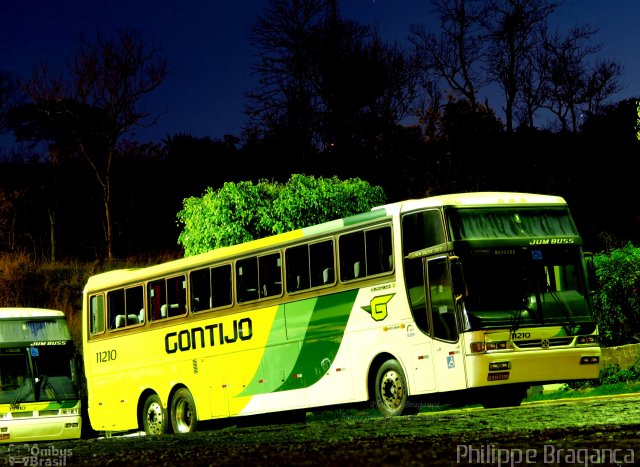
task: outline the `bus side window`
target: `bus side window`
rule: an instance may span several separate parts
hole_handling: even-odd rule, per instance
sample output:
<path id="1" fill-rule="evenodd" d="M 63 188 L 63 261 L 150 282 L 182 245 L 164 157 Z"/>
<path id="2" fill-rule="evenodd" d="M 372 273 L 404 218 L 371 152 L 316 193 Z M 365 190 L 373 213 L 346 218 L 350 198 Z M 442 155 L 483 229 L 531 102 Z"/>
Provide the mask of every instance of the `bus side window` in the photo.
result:
<path id="1" fill-rule="evenodd" d="M 177 316 L 186 314 L 186 277 L 182 275 L 167 279 L 167 317 Z"/>
<path id="2" fill-rule="evenodd" d="M 335 261 L 333 244 L 333 240 L 327 240 L 309 245 L 309 255 L 311 282 L 311 287 L 333 284 L 335 283 Z"/>
<path id="3" fill-rule="evenodd" d="M 405 215 L 402 219 L 402 248 L 403 256 L 407 256 L 409 253 L 446 242 L 442 218 L 439 210 L 430 210 Z"/>
<path id="4" fill-rule="evenodd" d="M 135 324 L 144 323 L 145 319 L 144 312 L 144 295 L 143 288 L 141 285 L 125 289 L 125 313 L 126 317 L 125 319 L 126 327 Z"/>
<path id="5" fill-rule="evenodd" d="M 282 286 L 281 263 L 280 252 L 258 257 L 259 271 L 259 285 L 260 297 L 265 297 L 281 295 L 282 291 Z"/>
<path id="6" fill-rule="evenodd" d="M 236 261 L 236 291 L 238 299 L 238 302 L 244 302 L 254 300 L 258 298 L 258 273 L 257 256 L 245 259 Z"/>
<path id="7" fill-rule="evenodd" d="M 310 288 L 309 267 L 309 245 L 306 244 L 287 249 L 285 253 L 286 277 L 286 286 L 287 292 L 296 292 Z"/>
<path id="8" fill-rule="evenodd" d="M 366 254 L 366 270 L 368 275 L 378 274 L 391 271 L 393 268 L 393 256 L 392 251 L 391 228 L 387 226 L 380 228 L 372 229 L 365 232 Z"/>
<path id="9" fill-rule="evenodd" d="M 211 271 L 211 288 L 212 292 L 211 299 L 211 307 L 213 308 L 231 305 L 232 303 L 232 271 L 230 263 L 221 266 L 212 268 Z"/>
<path id="10" fill-rule="evenodd" d="M 112 330 L 124 326 L 125 306 L 125 294 L 124 289 L 115 289 L 117 290 L 112 290 L 107 293 L 108 320 L 109 324 L 109 329 Z"/>
<path id="11" fill-rule="evenodd" d="M 190 277 L 191 297 L 191 311 L 196 312 L 208 309 L 212 307 L 211 280 L 210 268 L 206 268 L 190 272 L 189 279 Z"/>
<path id="12" fill-rule="evenodd" d="M 349 234 L 342 235 L 339 240 L 340 276 L 341 281 L 347 281 L 367 276 L 365 257 L 365 239 L 363 230 Z"/>
<path id="13" fill-rule="evenodd" d="M 148 293 L 149 319 L 152 321 L 156 321 L 167 317 L 166 290 L 164 279 L 151 282 L 148 285 Z"/>
<path id="14" fill-rule="evenodd" d="M 104 298 L 104 294 L 98 294 L 90 297 L 90 330 L 91 334 L 99 334 L 104 332 L 105 328 L 105 321 Z"/>

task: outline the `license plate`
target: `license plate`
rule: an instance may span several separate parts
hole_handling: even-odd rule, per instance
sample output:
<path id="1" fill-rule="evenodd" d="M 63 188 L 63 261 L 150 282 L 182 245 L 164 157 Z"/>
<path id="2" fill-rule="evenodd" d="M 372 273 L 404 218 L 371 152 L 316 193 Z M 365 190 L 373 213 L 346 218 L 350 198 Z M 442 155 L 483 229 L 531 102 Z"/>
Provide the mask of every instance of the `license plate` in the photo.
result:
<path id="1" fill-rule="evenodd" d="M 509 377 L 509 372 L 501 372 L 497 373 L 492 373 L 488 374 L 488 381 L 492 381 L 507 380 Z"/>

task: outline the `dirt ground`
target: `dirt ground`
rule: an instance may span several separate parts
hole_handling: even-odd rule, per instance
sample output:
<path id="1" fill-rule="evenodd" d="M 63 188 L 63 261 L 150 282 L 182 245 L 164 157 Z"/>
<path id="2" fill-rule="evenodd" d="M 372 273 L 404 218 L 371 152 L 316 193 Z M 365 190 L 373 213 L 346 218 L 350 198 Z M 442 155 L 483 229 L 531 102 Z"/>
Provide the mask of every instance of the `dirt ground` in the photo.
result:
<path id="1" fill-rule="evenodd" d="M 384 419 L 371 411 L 345 410 L 319 414 L 307 414 L 306 423 L 245 426 L 235 425 L 216 427 L 186 435 L 166 435 L 157 437 L 135 436 L 41 443 L 37 445 L 5 445 L 0 448 L 0 464 L 4 460 L 7 465 L 128 466 L 283 465 L 422 465 L 633 465 L 640 456 L 640 394 L 608 398 L 592 398 L 528 404 L 513 408 L 491 409 L 476 408 L 422 413 L 417 415 Z M 21 463 L 20 452 L 25 453 L 32 459 L 27 464 Z"/>

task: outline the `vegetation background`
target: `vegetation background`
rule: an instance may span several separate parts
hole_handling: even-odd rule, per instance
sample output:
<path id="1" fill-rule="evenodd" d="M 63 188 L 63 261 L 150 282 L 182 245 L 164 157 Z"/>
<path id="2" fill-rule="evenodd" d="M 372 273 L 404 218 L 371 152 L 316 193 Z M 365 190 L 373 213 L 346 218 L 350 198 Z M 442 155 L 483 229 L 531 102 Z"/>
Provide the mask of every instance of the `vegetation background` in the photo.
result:
<path id="1" fill-rule="evenodd" d="M 640 240 L 639 99 L 614 100 L 623 87 L 624 65 L 613 60 L 594 57 L 602 48 L 595 28 L 578 24 L 561 33 L 547 28 L 557 3 L 547 0 L 431 1 L 440 22 L 439 31 L 417 26 L 410 31 L 411 48 L 383 42 L 374 27 L 341 17 L 338 0 L 270 0 L 248 34 L 256 52 L 257 88 L 247 91 L 246 125 L 241 135 L 201 137 L 175 133 L 157 142 L 142 144 L 135 140 L 135 129 L 155 122 L 142 105 L 143 98 L 161 87 L 171 68 L 159 51 L 140 31 L 124 30 L 114 37 L 83 38 L 64 68 L 42 64 L 29 76 L 15 76 L 0 63 L 0 131 L 17 142 L 0 146 L 0 305 L 43 306 L 65 310 L 74 329 L 79 329 L 82 287 L 90 274 L 119 267 L 142 266 L 190 254 L 179 241 L 192 228 L 180 213 L 197 199 L 223 200 L 232 235 L 242 233 L 242 240 L 291 226 L 264 202 L 275 187 L 290 186 L 283 210 L 332 218 L 364 208 L 370 188 L 378 191 L 376 201 L 386 202 L 463 191 L 512 191 L 554 194 L 566 198 L 588 249 L 596 254 L 602 287 L 595 297 L 604 345 L 638 342 L 638 244 Z M 331 179 L 355 186 L 326 199 L 328 185 L 305 187 L 318 195 L 312 204 L 301 194 L 306 182 Z M 502 92 L 501 117 L 477 96 L 485 86 L 495 86 Z M 257 202 L 268 216 L 248 219 Z M 197 223 L 204 228 L 210 220 L 203 215 Z M 419 123 L 405 125 L 409 116 Z"/>

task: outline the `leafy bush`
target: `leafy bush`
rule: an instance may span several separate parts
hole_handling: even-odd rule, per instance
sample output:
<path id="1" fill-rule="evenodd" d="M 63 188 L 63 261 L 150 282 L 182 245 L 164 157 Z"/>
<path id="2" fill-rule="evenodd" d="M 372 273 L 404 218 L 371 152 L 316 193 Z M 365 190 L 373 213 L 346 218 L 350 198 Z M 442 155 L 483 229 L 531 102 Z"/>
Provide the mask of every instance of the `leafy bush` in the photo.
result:
<path id="1" fill-rule="evenodd" d="M 640 382 L 640 358 L 627 368 L 622 369 L 619 364 L 613 364 L 602 367 L 597 380 L 582 381 L 572 382 L 567 384 L 567 389 L 584 389 L 621 383 L 633 383 Z"/>
<path id="2" fill-rule="evenodd" d="M 176 215 L 184 227 L 177 242 L 182 245 L 187 256 L 205 252 L 210 250 L 280 233 L 367 211 L 385 201 L 384 191 L 379 187 L 372 186 L 367 182 L 356 178 L 343 181 L 336 178 L 320 178 L 294 174 L 286 184 L 261 180 L 257 184 L 247 181 L 237 183 L 227 182 L 218 191 L 208 188 L 201 197 L 191 197 L 184 200 L 183 209 Z"/>
<path id="3" fill-rule="evenodd" d="M 595 315 L 598 322 L 601 342 L 605 346 L 614 346 L 640 342 L 640 296 L 638 292 L 640 288 L 640 249 L 630 243 L 623 247 L 595 255 L 594 260 L 600 287 L 594 294 Z"/>

